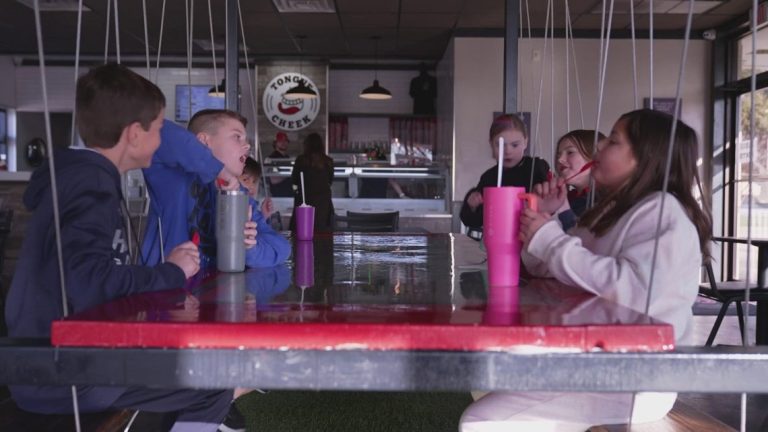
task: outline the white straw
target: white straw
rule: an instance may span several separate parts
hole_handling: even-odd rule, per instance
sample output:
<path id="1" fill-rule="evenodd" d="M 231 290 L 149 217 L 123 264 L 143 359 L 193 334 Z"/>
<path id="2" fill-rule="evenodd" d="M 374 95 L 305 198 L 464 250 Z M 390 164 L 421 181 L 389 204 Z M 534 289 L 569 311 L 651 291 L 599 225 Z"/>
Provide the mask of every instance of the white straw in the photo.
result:
<path id="1" fill-rule="evenodd" d="M 305 193 L 304 180 L 304 176 L 303 172 L 300 172 L 301 189 L 302 193 L 302 201 L 304 206 L 306 206 Z"/>
<path id="2" fill-rule="evenodd" d="M 503 137 L 499 137 L 498 144 L 498 164 L 497 183 L 497 187 L 502 187 L 502 168 L 504 157 L 504 141 Z"/>

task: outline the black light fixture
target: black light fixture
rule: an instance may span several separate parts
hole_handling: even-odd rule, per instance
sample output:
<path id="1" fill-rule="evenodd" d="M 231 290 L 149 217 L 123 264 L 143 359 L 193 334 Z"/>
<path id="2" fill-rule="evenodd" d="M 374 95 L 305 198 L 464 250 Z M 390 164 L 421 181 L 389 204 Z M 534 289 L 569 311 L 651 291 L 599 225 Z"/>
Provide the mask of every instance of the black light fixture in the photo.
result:
<path id="1" fill-rule="evenodd" d="M 392 95 L 390 91 L 380 85 L 377 76 L 377 67 L 378 59 L 377 55 L 378 41 L 381 37 L 376 36 L 372 37 L 375 45 L 374 56 L 375 65 L 374 66 L 374 78 L 373 85 L 363 89 L 359 96 L 360 98 L 372 100 L 384 100 L 391 99 Z"/>
<path id="2" fill-rule="evenodd" d="M 287 90 L 282 96 L 286 99 L 292 100 L 299 99 L 313 99 L 319 97 L 316 91 L 308 86 L 305 80 L 300 80 L 298 85 Z M 297 36 L 299 47 L 299 66 L 300 70 L 298 74 L 302 75 L 302 69 L 303 41 L 307 36 Z"/>
<path id="3" fill-rule="evenodd" d="M 219 86 L 215 85 L 209 89 L 208 94 L 208 95 L 212 97 L 223 98 L 225 97 L 225 79 L 222 79 L 222 80 Z"/>

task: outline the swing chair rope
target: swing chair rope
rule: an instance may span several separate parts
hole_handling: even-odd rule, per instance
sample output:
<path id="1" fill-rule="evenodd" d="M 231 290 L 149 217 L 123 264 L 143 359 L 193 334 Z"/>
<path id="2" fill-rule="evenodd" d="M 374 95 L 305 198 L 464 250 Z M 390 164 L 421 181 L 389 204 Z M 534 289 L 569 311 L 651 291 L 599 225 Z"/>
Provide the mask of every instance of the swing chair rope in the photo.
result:
<path id="1" fill-rule="evenodd" d="M 552 0 L 548 0 L 547 7 L 547 12 L 545 22 L 544 45 L 542 56 L 541 55 L 542 62 L 536 110 L 535 127 L 535 134 L 532 136 L 529 135 L 529 141 L 531 144 L 531 150 L 532 164 L 530 174 L 528 191 L 533 189 L 535 161 L 536 152 L 538 148 L 539 138 L 540 112 L 541 112 L 543 88 L 545 71 L 546 55 L 548 44 L 548 36 L 550 28 L 550 13 Z"/>
<path id="2" fill-rule="evenodd" d="M 114 18 L 115 32 L 116 52 L 116 56 L 117 64 L 121 64 L 121 49 L 120 45 L 119 26 L 118 2 L 118 0 L 114 0 Z"/>
<path id="3" fill-rule="evenodd" d="M 112 2 L 109 0 L 107 0 L 107 6 L 106 19 L 105 28 L 106 26 L 105 34 L 104 57 L 103 63 L 105 64 L 108 62 L 109 44 L 111 25 L 111 8 Z"/>
<path id="4" fill-rule="evenodd" d="M 251 74 L 250 65 L 243 21 L 242 10 L 239 0 L 238 1 L 238 19 L 241 32 L 241 36 L 243 43 L 243 48 L 249 91 L 249 97 L 251 104 L 254 132 L 253 142 L 255 155 L 261 168 L 261 183 L 264 189 L 265 199 L 271 196 L 269 183 L 263 163 L 264 160 L 259 140 L 258 127 L 256 92 L 255 86 L 253 84 L 253 78 Z"/>
<path id="5" fill-rule="evenodd" d="M 46 146 L 49 156 L 49 169 L 51 184 L 51 195 L 52 199 L 57 258 L 61 290 L 62 313 L 65 318 L 69 315 L 67 301 L 62 248 L 62 241 L 56 172 L 54 160 L 50 115 L 50 111 L 48 103 L 47 84 L 45 68 L 41 21 L 40 16 L 39 0 L 34 0 L 35 31 L 36 31 L 41 87 L 44 111 L 44 117 L 46 133 Z M 81 428 L 79 414 L 79 410 L 76 387 L 73 385 L 71 389 L 76 432 L 80 432 Z M 80 9 L 82 12 L 82 2 Z"/>
<path id="6" fill-rule="evenodd" d="M 160 61 L 161 55 L 163 38 L 166 7 L 166 0 L 163 0 L 161 11 L 161 17 L 159 33 L 158 40 L 158 46 L 156 62 L 156 68 L 155 77 L 153 81 L 156 85 L 157 84 L 159 76 Z"/>
<path id="7" fill-rule="evenodd" d="M 630 24 L 631 34 L 632 56 L 633 85 L 634 104 L 634 108 L 639 109 L 638 85 L 637 68 L 636 41 L 635 22 L 634 1 L 630 1 Z"/>

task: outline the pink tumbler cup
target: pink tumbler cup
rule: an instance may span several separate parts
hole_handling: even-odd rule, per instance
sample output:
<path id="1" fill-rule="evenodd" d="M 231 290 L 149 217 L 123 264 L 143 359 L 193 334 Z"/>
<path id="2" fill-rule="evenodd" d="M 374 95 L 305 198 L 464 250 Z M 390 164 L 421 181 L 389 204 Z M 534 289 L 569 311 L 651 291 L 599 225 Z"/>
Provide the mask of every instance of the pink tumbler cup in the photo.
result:
<path id="1" fill-rule="evenodd" d="M 483 241 L 486 249 L 488 263 L 489 285 L 494 286 L 519 286 L 519 281 L 521 243 L 518 239 L 520 223 L 520 215 L 526 200 L 532 209 L 537 210 L 537 201 L 535 195 L 526 193 L 523 187 L 486 187 L 483 192 L 484 219 L 483 228 Z"/>
<path id="2" fill-rule="evenodd" d="M 313 243 L 310 241 L 304 241 L 300 240 L 296 242 L 295 261 L 295 285 L 302 287 L 310 287 L 314 285 L 314 266 Z"/>
<path id="3" fill-rule="evenodd" d="M 309 241 L 313 240 L 315 207 L 307 205 L 301 205 L 296 207 L 295 206 L 296 228 L 296 236 L 297 240 Z"/>

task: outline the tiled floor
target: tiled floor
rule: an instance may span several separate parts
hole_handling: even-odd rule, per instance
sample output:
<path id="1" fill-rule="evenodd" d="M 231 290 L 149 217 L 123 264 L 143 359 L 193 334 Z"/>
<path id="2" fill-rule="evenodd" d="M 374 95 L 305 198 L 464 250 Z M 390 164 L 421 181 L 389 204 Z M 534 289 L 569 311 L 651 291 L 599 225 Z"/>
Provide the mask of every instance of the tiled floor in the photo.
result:
<path id="1" fill-rule="evenodd" d="M 691 406 L 703 411 L 736 429 L 740 431 L 741 411 L 741 394 L 710 394 L 684 393 L 679 395 L 680 400 Z M 746 426 L 745 431 L 752 432 L 768 432 L 768 395 L 748 395 L 746 407 Z M 738 324 L 736 316 L 727 316 L 724 321 L 715 340 L 715 344 L 737 345 L 741 344 Z M 694 322 L 695 344 L 704 345 L 715 319 L 715 316 L 694 316 Z M 750 325 L 752 329 L 751 334 L 754 335 L 754 320 Z"/>

